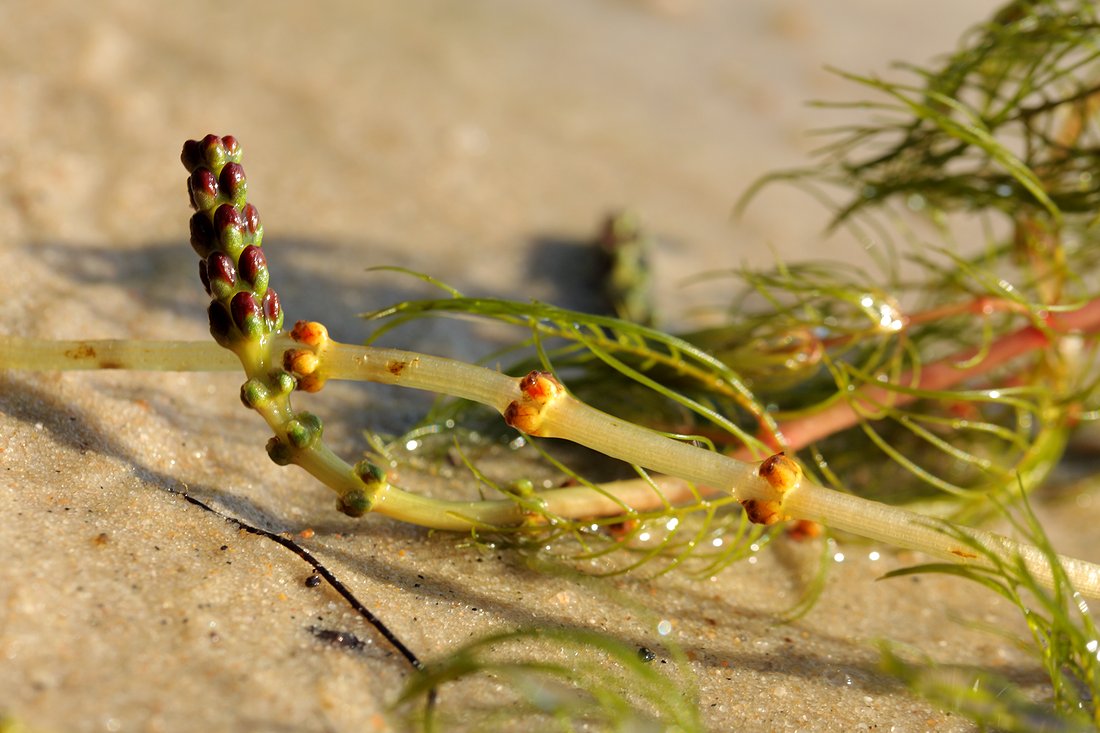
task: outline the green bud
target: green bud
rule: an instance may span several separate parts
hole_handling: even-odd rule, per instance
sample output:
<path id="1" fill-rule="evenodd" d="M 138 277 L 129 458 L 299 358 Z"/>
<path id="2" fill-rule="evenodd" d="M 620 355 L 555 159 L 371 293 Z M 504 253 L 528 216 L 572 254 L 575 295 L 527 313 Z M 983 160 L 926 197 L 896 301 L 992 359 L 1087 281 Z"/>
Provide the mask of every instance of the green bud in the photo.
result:
<path id="1" fill-rule="evenodd" d="M 293 451 L 277 437 L 273 437 L 266 443 L 266 449 L 269 456 L 274 463 L 280 466 L 285 466 L 290 465 L 293 461 Z"/>
<path id="2" fill-rule="evenodd" d="M 259 379 L 255 378 L 251 378 L 242 385 L 240 394 L 241 400 L 245 407 L 252 409 L 257 409 L 262 406 L 270 400 L 271 393 L 268 387 Z"/>
<path id="3" fill-rule="evenodd" d="M 535 491 L 533 482 L 529 479 L 519 479 L 508 486 L 508 492 L 520 497 L 528 497 L 534 495 Z"/>
<path id="4" fill-rule="evenodd" d="M 384 469 L 367 460 L 363 460 L 355 464 L 353 469 L 358 477 L 368 486 L 378 484 L 384 483 L 386 476 Z"/>
<path id="5" fill-rule="evenodd" d="M 293 392 L 297 386 L 297 381 L 293 375 L 282 369 L 278 369 L 271 372 L 269 376 L 275 392 L 280 395 L 287 395 Z"/>
<path id="6" fill-rule="evenodd" d="M 320 418 L 312 413 L 302 412 L 286 424 L 287 438 L 295 448 L 305 448 L 320 438 L 323 432 L 323 426 Z"/>
<path id="7" fill-rule="evenodd" d="M 337 500 L 337 509 L 346 515 L 353 517 L 361 517 L 370 511 L 373 503 L 371 494 L 365 489 L 358 488 L 346 493 Z"/>

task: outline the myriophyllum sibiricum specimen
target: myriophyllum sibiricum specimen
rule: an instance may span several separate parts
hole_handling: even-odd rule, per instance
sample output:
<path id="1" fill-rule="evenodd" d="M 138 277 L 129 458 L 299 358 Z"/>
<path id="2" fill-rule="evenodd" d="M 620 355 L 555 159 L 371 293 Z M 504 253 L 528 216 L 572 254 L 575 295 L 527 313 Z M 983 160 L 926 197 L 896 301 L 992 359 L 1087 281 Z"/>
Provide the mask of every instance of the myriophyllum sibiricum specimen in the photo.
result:
<path id="1" fill-rule="evenodd" d="M 800 518 L 960 562 L 986 563 L 971 542 L 1000 557 L 1019 558 L 1036 577 L 1048 580 L 1053 576 L 1047 558 L 1038 550 L 989 533 L 957 528 L 949 531 L 937 520 L 820 487 L 805 479 L 797 462 L 780 453 L 758 463 L 745 462 L 671 438 L 599 411 L 573 398 L 553 375 L 540 371 L 513 378 L 492 370 L 444 358 L 386 348 L 352 346 L 333 342 L 321 324 L 299 322 L 290 334 L 296 344 L 272 355 L 282 317 L 259 246 L 262 230 L 255 207 L 246 201 L 246 182 L 236 139 L 209 137 L 185 144 L 182 159 L 190 174 L 188 189 L 197 212 L 192 219 L 192 244 L 204 261 L 199 270 L 211 298 L 210 321 L 213 338 L 239 356 L 248 378 L 241 391 L 244 403 L 262 414 L 275 433 L 267 448 L 275 462 L 302 466 L 337 492 L 341 511 L 358 516 L 372 510 L 428 526 L 462 530 L 538 523 L 540 516 L 510 501 L 448 502 L 417 496 L 388 484 L 383 470 L 365 461 L 350 467 L 323 445 L 321 421 L 312 414 L 293 411 L 289 393 L 295 388 L 316 391 L 329 379 L 359 379 L 411 387 L 473 400 L 497 409 L 510 425 L 528 436 L 565 438 L 643 468 L 706 487 L 717 487 L 733 493 L 753 521 L 766 524 Z M 655 489 L 642 481 L 601 486 L 603 493 L 584 487 L 546 491 L 539 495 L 545 508 L 558 515 L 577 517 L 622 513 Z M 1063 563 L 1081 593 L 1100 598 L 1100 566 L 1063 557 Z"/>
<path id="2" fill-rule="evenodd" d="M 375 512 L 431 528 L 462 531 L 540 526 L 551 516 L 573 518 L 627 516 L 670 499 L 701 501 L 715 492 L 730 492 L 754 522 L 766 524 L 790 520 L 810 520 L 840 530 L 966 564 L 990 567 L 990 556 L 1022 565 L 1041 583 L 1051 585 L 1054 572 L 1044 552 L 998 535 L 963 527 L 821 487 L 805 477 L 797 462 L 780 452 L 761 462 L 743 461 L 675 439 L 594 409 L 573 397 L 551 373 L 537 371 L 515 377 L 456 360 L 396 349 L 342 344 L 331 339 L 322 324 L 300 321 L 287 334 L 282 331 L 283 315 L 263 253 L 261 216 L 248 199 L 240 146 L 235 138 L 210 136 L 186 142 L 181 158 L 188 172 L 188 194 L 195 213 L 191 219 L 191 243 L 200 259 L 199 276 L 211 300 L 208 310 L 211 334 L 219 346 L 233 352 L 247 376 L 239 394 L 244 404 L 262 415 L 274 434 L 266 448 L 275 463 L 299 465 L 337 493 L 339 510 L 355 517 Z M 511 426 L 532 437 L 567 439 L 655 473 L 648 479 L 546 490 L 523 500 L 448 501 L 418 495 L 391 485 L 383 469 L 365 460 L 353 465 L 336 456 L 323 441 L 323 422 L 315 415 L 292 408 L 293 390 L 317 391 L 330 379 L 364 380 L 409 387 L 476 401 L 496 409 Z M 0 341 L 0 367 L 44 370 L 102 368 L 203 371 L 224 370 L 234 367 L 217 346 L 181 342 L 87 341 L 46 342 L 5 336 Z M 1100 566 L 1071 558 L 1059 558 L 1071 581 L 1082 595 L 1100 599 Z"/>

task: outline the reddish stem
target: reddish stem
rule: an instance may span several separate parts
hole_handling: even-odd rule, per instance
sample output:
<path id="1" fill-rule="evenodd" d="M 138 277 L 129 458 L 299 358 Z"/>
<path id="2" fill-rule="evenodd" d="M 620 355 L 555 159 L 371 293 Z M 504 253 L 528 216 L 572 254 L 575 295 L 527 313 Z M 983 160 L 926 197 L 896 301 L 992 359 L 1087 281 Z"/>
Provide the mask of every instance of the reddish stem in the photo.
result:
<path id="1" fill-rule="evenodd" d="M 1100 331 L 1100 300 L 1094 300 L 1075 311 L 1050 314 L 1046 317 L 1046 327 L 1041 329 L 1033 325 L 1026 326 L 996 341 L 987 350 L 983 359 L 967 367 L 957 366 L 969 362 L 981 352 L 978 348 L 970 348 L 923 367 L 917 377 L 914 371 L 905 372 L 896 383 L 916 390 L 931 391 L 947 389 L 975 376 L 984 374 L 1022 355 L 1050 345 L 1052 336 L 1062 336 L 1074 333 L 1087 334 Z M 818 412 L 780 423 L 775 435 L 767 434 L 762 439 L 776 450 L 798 450 L 820 439 L 853 426 L 860 420 L 860 407 L 875 410 L 885 406 L 899 407 L 919 399 L 917 395 L 876 385 L 866 385 L 853 392 L 849 399 L 837 402 Z M 746 461 L 752 458 L 752 450 L 743 446 L 732 455 Z"/>

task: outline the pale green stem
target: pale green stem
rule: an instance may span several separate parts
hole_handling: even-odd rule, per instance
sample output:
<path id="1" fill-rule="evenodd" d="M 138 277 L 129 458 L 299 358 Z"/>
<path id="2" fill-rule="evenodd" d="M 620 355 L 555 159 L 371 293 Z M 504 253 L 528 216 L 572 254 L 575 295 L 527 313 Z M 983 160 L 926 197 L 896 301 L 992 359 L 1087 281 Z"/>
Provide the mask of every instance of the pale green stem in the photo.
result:
<path id="1" fill-rule="evenodd" d="M 489 406 L 501 412 L 514 400 L 520 396 L 517 385 L 517 379 L 493 370 L 456 360 L 397 349 L 368 346 L 358 346 L 332 342 L 324 352 L 322 370 L 329 379 L 364 380 L 413 388 L 475 401 Z"/>
<path id="2" fill-rule="evenodd" d="M 1011 566 L 1017 556 L 1036 580 L 1046 587 L 1053 587 L 1053 573 L 1047 557 L 1036 547 L 1014 541 L 1001 535 L 956 525 L 902 509 L 881 504 L 805 482 L 800 488 L 788 493 L 783 508 L 793 517 L 820 522 L 832 528 L 904 548 L 914 549 L 935 557 L 964 564 L 990 568 L 990 562 L 973 547 L 951 534 L 956 530 Z M 1100 565 L 1060 555 L 1058 559 L 1077 591 L 1088 598 L 1100 599 Z"/>
<path id="3" fill-rule="evenodd" d="M 1038 549 L 995 534 L 951 525 L 908 511 L 827 489 L 803 479 L 782 498 L 783 513 L 793 519 L 807 519 L 840 530 L 957 562 L 989 567 L 989 561 L 973 548 L 943 530 L 948 527 L 959 530 L 992 553 L 1011 563 L 1017 554 L 1036 580 L 1050 587 L 1054 578 L 1047 557 Z M 539 435 L 568 439 L 622 460 L 706 486 L 719 487 L 733 494 L 739 501 L 776 499 L 774 488 L 758 474 L 758 464 L 747 463 L 673 439 L 593 409 L 566 394 L 547 407 Z M 359 378 L 446 393 L 481 402 L 502 412 L 519 396 L 518 379 L 469 364 L 406 352 L 340 345 L 326 354 L 325 366 L 332 378 L 351 378 L 357 369 Z M 1100 600 L 1100 565 L 1060 556 L 1060 561 L 1080 594 Z M 654 496 L 652 487 L 644 487 Z"/>
<path id="4" fill-rule="evenodd" d="M 240 370 L 241 364 L 234 354 L 211 341 L 192 342 L 178 341 L 102 340 L 84 340 L 52 341 L 0 335 L 0 368 L 39 371 L 53 371 L 114 369 L 160 371 L 203 372 Z M 281 337 L 276 341 L 275 348 L 285 348 L 292 343 L 289 338 Z"/>
<path id="5" fill-rule="evenodd" d="M 564 438 L 625 461 L 707 487 L 719 487 L 741 500 L 776 501 L 776 490 L 758 475 L 758 466 L 676 440 L 593 409 L 566 394 L 546 407 L 540 435 Z M 1052 583 L 1052 571 L 1042 551 L 995 534 L 950 525 L 911 512 L 833 491 L 802 480 L 782 498 L 782 512 L 790 518 L 816 521 L 833 528 L 954 561 L 989 567 L 987 560 L 944 528 L 961 532 L 1007 561 L 1018 555 L 1039 582 Z M 324 354 L 323 368 L 328 378 L 366 380 L 443 393 L 485 404 L 503 413 L 520 396 L 519 379 L 464 362 L 401 350 L 332 343 Z M 175 370 L 222 370 L 238 366 L 232 356 L 213 344 L 99 341 L 46 342 L 0 337 L 0 362 L 4 367 L 29 369 L 120 368 Z M 446 502 L 387 487 L 376 497 L 374 509 L 395 518 L 437 528 L 462 531 L 475 528 L 513 526 L 535 520 L 512 501 Z M 659 501 L 656 490 L 644 480 L 604 485 L 607 496 L 583 487 L 538 493 L 546 511 L 564 516 L 605 516 Z M 354 475 L 349 465 L 326 449 L 309 452 L 303 466 L 338 491 Z M 1059 558 L 1078 591 L 1089 598 L 1100 599 L 1100 566 L 1072 558 Z M 691 496 L 689 483 L 661 481 L 670 503 Z M 277 350 L 292 343 L 280 337 L 272 347 Z M 281 414 L 268 422 L 280 422 L 285 416 Z M 105 364 L 103 354 L 113 357 Z"/>

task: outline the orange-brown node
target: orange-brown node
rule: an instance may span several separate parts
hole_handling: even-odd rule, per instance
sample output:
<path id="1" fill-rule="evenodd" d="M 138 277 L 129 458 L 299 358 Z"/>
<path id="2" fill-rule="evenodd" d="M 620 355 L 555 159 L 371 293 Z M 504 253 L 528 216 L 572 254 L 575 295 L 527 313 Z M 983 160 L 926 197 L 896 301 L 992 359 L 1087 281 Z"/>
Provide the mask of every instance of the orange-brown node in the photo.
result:
<path id="1" fill-rule="evenodd" d="M 781 496 L 790 490 L 797 487 L 801 480 L 802 472 L 798 464 L 783 453 L 777 453 L 762 462 L 758 470 L 758 475 L 766 480 Z"/>
<path id="2" fill-rule="evenodd" d="M 283 368 L 297 379 L 297 390 L 311 393 L 320 391 L 326 382 L 326 377 L 320 369 L 321 358 L 314 352 L 308 349 L 287 349 L 283 356 Z"/>
<path id="3" fill-rule="evenodd" d="M 777 501 L 773 501 L 750 499 L 746 499 L 740 503 L 744 509 L 749 520 L 755 524 L 770 525 L 789 518 L 783 515 L 781 502 Z"/>
<path id="4" fill-rule="evenodd" d="M 550 523 L 550 519 L 543 513 L 531 510 L 524 510 L 522 513 L 521 526 L 525 528 L 532 528 L 530 529 L 545 527 Z"/>
<path id="5" fill-rule="evenodd" d="M 283 366 L 285 370 L 299 377 L 311 375 L 316 371 L 320 361 L 317 355 L 313 351 L 306 349 L 288 349 L 284 352 L 283 359 Z"/>
<path id="6" fill-rule="evenodd" d="M 540 406 L 530 401 L 515 400 L 510 403 L 503 412 L 504 420 L 508 425 L 529 435 L 538 436 L 543 419 Z"/>
<path id="7" fill-rule="evenodd" d="M 328 335 L 326 327 L 322 323 L 299 320 L 293 328 L 290 335 L 292 339 L 309 347 L 318 348 L 324 347 L 328 342 Z"/>
<path id="8" fill-rule="evenodd" d="M 796 541 L 807 541 L 819 537 L 823 532 L 822 525 L 811 520 L 798 520 L 791 523 L 786 530 L 787 536 Z"/>
<path id="9" fill-rule="evenodd" d="M 623 521 L 610 524 L 603 526 L 602 530 L 613 539 L 617 542 L 623 542 L 631 538 L 638 528 L 641 523 L 635 519 L 626 519 Z"/>
<path id="10" fill-rule="evenodd" d="M 316 372 L 300 377 L 297 381 L 297 389 L 304 392 L 313 393 L 320 391 L 328 379 L 320 372 Z"/>
<path id="11" fill-rule="evenodd" d="M 563 391 L 563 386 L 550 372 L 532 371 L 520 379 L 519 387 L 524 396 L 540 404 L 544 404 Z"/>

